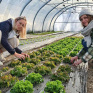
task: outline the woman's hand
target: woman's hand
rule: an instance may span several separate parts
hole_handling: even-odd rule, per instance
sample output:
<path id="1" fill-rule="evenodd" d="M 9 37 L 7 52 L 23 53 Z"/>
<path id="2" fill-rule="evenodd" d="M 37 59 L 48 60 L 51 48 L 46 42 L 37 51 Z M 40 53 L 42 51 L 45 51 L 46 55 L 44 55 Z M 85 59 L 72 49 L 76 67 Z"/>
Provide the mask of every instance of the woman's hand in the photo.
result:
<path id="1" fill-rule="evenodd" d="M 75 63 L 73 62 L 76 61 L 78 58 L 78 56 L 73 57 L 71 59 L 71 63 Z"/>
<path id="2" fill-rule="evenodd" d="M 23 60 L 25 59 L 25 55 L 19 54 L 15 52 L 14 55 L 16 57 L 20 59 L 24 59 Z"/>
<path id="3" fill-rule="evenodd" d="M 25 53 L 20 53 L 26 57 L 30 57 L 29 58 L 31 57 L 29 55 Z"/>
<path id="4" fill-rule="evenodd" d="M 76 61 L 73 63 L 73 66 L 76 66 L 80 64 L 81 62 L 82 64 L 82 60 L 80 59 Z"/>

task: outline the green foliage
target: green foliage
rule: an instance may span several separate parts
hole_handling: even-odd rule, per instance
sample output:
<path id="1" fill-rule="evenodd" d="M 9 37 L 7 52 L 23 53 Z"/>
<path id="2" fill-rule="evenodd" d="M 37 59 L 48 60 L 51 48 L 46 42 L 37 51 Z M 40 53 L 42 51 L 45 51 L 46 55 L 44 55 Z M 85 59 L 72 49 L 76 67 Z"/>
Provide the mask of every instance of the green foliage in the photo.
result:
<path id="1" fill-rule="evenodd" d="M 52 52 L 48 51 L 45 51 L 41 54 L 44 56 L 50 57 Z"/>
<path id="2" fill-rule="evenodd" d="M 59 64 L 60 62 L 61 64 L 61 60 L 59 58 L 55 57 L 50 57 L 49 59 L 50 61 L 54 61 L 55 65 Z"/>
<path id="3" fill-rule="evenodd" d="M 36 65 L 37 64 L 41 61 L 41 60 L 34 58 L 33 57 L 30 61 L 30 63 L 32 63 Z"/>
<path id="4" fill-rule="evenodd" d="M 42 49 L 37 50 L 41 53 L 45 51 Z"/>
<path id="5" fill-rule="evenodd" d="M 33 53 L 29 53 L 30 58 L 35 58 L 36 56 L 35 52 L 31 52 Z"/>
<path id="6" fill-rule="evenodd" d="M 0 89 L 0 93 L 3 93 L 1 91 Z"/>
<path id="7" fill-rule="evenodd" d="M 63 72 L 67 72 L 70 73 L 72 71 L 70 66 L 68 65 L 62 65 L 58 68 L 57 72 L 61 72 L 59 71 Z"/>
<path id="8" fill-rule="evenodd" d="M 47 58 L 47 56 L 42 55 L 44 56 L 42 56 L 40 55 L 35 58 L 42 60 L 40 61 L 45 61 Z"/>
<path id="9" fill-rule="evenodd" d="M 42 54 L 38 51 L 34 51 L 36 52 L 31 52 L 35 54 L 37 55 L 35 56 Z"/>
<path id="10" fill-rule="evenodd" d="M 69 54 L 69 53 L 74 47 L 81 39 L 82 38 L 74 37 L 69 37 L 65 38 L 56 42 L 52 43 L 52 44 L 47 46 L 44 48 L 42 49 L 44 50 L 48 50 L 49 51 L 50 50 L 65 57 L 65 56 Z"/>
<path id="11" fill-rule="evenodd" d="M 30 81 L 31 83 L 35 85 L 40 83 L 43 82 L 42 75 L 41 75 L 38 73 L 33 73 L 29 74 L 26 78 L 26 80 Z"/>
<path id="12" fill-rule="evenodd" d="M 65 93 L 65 91 L 64 86 L 63 86 L 61 81 L 57 80 L 55 81 L 50 81 L 46 83 L 46 87 L 45 87 L 44 91 L 50 93 Z"/>
<path id="13" fill-rule="evenodd" d="M 5 75 L 0 77 L 0 88 L 9 87 L 14 85 L 17 80 L 18 82 L 18 78 L 17 77 L 13 77 L 9 74 L 10 75 Z"/>
<path id="14" fill-rule="evenodd" d="M 63 58 L 63 56 L 58 54 L 57 54 L 54 56 L 62 60 Z"/>
<path id="15" fill-rule="evenodd" d="M 51 75 L 51 79 L 54 80 L 60 80 L 64 83 L 69 81 L 70 77 L 69 78 L 69 74 L 71 71 L 71 67 L 68 65 L 61 65 L 55 73 Z"/>
<path id="16" fill-rule="evenodd" d="M 51 67 L 51 69 L 55 67 L 55 65 L 53 61 L 45 61 L 44 64 L 46 66 Z"/>
<path id="17" fill-rule="evenodd" d="M 33 93 L 33 84 L 30 83 L 32 82 L 25 80 L 26 81 L 20 80 L 22 81 L 16 82 L 16 84 L 11 88 L 10 92 L 13 93 Z"/>
<path id="18" fill-rule="evenodd" d="M 27 69 L 28 70 L 33 69 L 35 65 L 32 63 L 26 63 L 28 62 L 24 63 L 23 62 L 22 67 L 26 67 Z"/>
<path id="19" fill-rule="evenodd" d="M 38 35 L 45 35 L 53 33 L 56 33 L 60 31 L 55 32 L 57 31 L 53 31 L 41 32 L 34 33 L 33 31 L 29 31 L 28 29 L 27 34 Z M 62 31 L 61 30 L 61 32 L 62 32 Z"/>
<path id="20" fill-rule="evenodd" d="M 73 57 L 77 55 L 76 54 L 79 52 L 75 51 L 72 51 L 69 56 Z"/>
<path id="21" fill-rule="evenodd" d="M 21 61 L 19 60 L 14 60 L 7 66 L 14 67 L 17 65 L 20 65 L 21 63 Z"/>
<path id="22" fill-rule="evenodd" d="M 43 65 L 39 66 L 36 66 L 35 68 L 35 72 L 40 74 L 43 75 L 47 75 L 51 73 L 51 68 L 49 67 L 47 67 Z"/>
<path id="23" fill-rule="evenodd" d="M 51 79 L 54 80 L 59 80 L 63 82 L 64 83 L 68 82 L 70 78 L 67 72 L 57 72 L 53 74 L 52 73 Z"/>
<path id="24" fill-rule="evenodd" d="M 27 57 L 24 59 L 19 59 L 22 63 L 29 62 L 30 62 L 31 59 Z"/>
<path id="25" fill-rule="evenodd" d="M 25 67 L 20 66 L 16 66 L 13 70 L 10 71 L 10 74 L 13 75 L 20 77 L 21 76 L 26 76 L 24 75 L 28 74 L 27 68 Z"/>
<path id="26" fill-rule="evenodd" d="M 5 72 L 9 70 L 9 67 L 3 67 L 2 70 L 3 71 Z"/>
<path id="27" fill-rule="evenodd" d="M 71 57 L 69 56 L 65 56 L 67 57 L 64 57 L 63 61 L 64 63 L 68 63 L 71 64 L 70 59 L 71 61 Z"/>

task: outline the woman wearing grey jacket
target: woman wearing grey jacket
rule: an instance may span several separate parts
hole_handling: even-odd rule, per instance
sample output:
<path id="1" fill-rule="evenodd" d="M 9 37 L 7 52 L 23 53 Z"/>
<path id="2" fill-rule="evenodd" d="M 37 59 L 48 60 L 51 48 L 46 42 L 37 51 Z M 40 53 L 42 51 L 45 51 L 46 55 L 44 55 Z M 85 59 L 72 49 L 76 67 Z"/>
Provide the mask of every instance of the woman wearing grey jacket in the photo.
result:
<path id="1" fill-rule="evenodd" d="M 3 65 L 3 61 L 5 61 L 5 58 L 3 56 L 3 52 L 7 50 L 9 53 L 20 59 L 25 59 L 25 57 L 29 57 L 29 55 L 22 52 L 22 50 L 21 50 L 17 47 L 19 43 L 19 41 L 18 37 L 20 36 L 21 38 L 25 38 L 26 34 L 26 26 L 27 22 L 25 17 L 18 17 L 14 19 L 9 19 L 5 21 L 1 22 L 0 23 L 0 44 L 1 42 L 0 47 L 0 65 Z"/>
<path id="2" fill-rule="evenodd" d="M 83 27 L 85 27 L 81 30 L 81 34 L 84 36 L 84 40 L 83 38 L 82 41 L 83 48 L 77 55 L 77 56 L 71 58 L 71 62 L 72 62 L 74 66 L 76 66 L 80 64 L 82 62 L 86 63 L 87 62 L 93 58 L 93 12 L 91 10 L 87 9 L 84 9 L 80 12 L 79 17 L 79 18 Z"/>

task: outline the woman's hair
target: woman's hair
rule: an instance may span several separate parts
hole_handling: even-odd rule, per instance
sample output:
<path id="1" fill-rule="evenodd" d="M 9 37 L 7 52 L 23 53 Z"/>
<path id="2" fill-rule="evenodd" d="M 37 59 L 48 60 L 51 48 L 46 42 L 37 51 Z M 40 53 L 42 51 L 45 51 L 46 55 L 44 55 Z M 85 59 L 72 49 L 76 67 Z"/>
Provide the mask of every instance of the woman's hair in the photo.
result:
<path id="1" fill-rule="evenodd" d="M 21 32 L 20 30 L 19 36 L 20 35 L 21 38 L 25 39 L 26 37 L 26 25 Z M 21 20 L 25 20 L 27 25 L 27 21 L 25 16 L 21 16 L 16 18 L 15 17 L 15 21 Z"/>

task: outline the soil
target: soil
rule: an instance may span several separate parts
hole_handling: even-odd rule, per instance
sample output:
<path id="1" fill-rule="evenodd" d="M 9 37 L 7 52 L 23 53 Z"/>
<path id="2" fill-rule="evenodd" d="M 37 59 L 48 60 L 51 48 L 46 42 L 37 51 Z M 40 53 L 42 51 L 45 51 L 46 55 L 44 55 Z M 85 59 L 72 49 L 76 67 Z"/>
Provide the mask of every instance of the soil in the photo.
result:
<path id="1" fill-rule="evenodd" d="M 89 66 L 88 70 L 87 81 L 87 93 L 93 93 L 93 61 L 90 61 L 88 65 Z"/>
<path id="2" fill-rule="evenodd" d="M 88 65 L 89 66 L 88 70 L 87 81 L 87 93 L 93 93 L 93 61 L 90 61 Z M 10 62 L 10 60 L 15 59 L 17 59 L 13 56 L 9 56 L 5 59 L 7 59 L 7 62 L 4 63 L 4 66 L 9 64 Z M 9 88 L 7 88 L 3 91 L 6 91 L 10 89 Z M 3 66 L 0 67 L 0 68 L 1 69 Z M 33 49 L 36 50 L 38 49 Z M 33 51 L 32 49 L 31 52 Z M 28 52 L 27 50 L 26 52 Z M 22 79 L 21 77 L 20 79 Z M 2 92 L 4 93 L 6 92 Z"/>
<path id="3" fill-rule="evenodd" d="M 87 77 L 88 75 L 87 80 L 87 93 L 93 93 L 93 61 L 90 61 L 88 65 L 89 66 L 88 70 L 88 74 Z M 15 58 L 14 56 L 8 56 L 6 59 L 10 61 L 11 60 Z M 11 88 L 6 88 L 1 92 L 4 93 L 10 89 Z M 9 64 L 10 62 L 6 63 L 4 63 L 4 66 Z M 24 78 L 25 77 L 21 77 L 20 80 Z M 1 66 L 0 68 L 2 68 Z M 31 50 L 31 52 L 32 52 L 32 51 Z M 29 71 L 29 73 L 30 73 L 30 72 Z M 1 88 L 1 90 L 2 90 L 2 89 Z"/>

